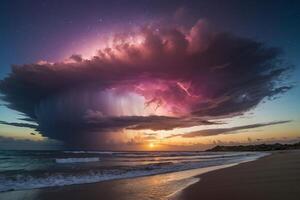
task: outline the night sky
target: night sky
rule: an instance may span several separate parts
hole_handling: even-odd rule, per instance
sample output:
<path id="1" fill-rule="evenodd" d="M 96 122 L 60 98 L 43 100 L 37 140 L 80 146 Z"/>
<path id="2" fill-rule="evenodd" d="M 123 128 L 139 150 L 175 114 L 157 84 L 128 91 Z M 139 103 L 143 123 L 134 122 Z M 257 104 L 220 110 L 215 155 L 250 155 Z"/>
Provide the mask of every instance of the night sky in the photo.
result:
<path id="1" fill-rule="evenodd" d="M 0 65 L 0 92 L 2 98 L 0 108 L 0 147 L 5 148 L 44 148 L 84 148 L 122 150 L 202 150 L 218 144 L 233 144 L 282 142 L 287 143 L 300 140 L 300 107 L 299 103 L 300 93 L 299 83 L 300 79 L 300 36 L 300 3 L 296 1 L 118 1 L 53 1 L 1 1 L 0 12 Z"/>

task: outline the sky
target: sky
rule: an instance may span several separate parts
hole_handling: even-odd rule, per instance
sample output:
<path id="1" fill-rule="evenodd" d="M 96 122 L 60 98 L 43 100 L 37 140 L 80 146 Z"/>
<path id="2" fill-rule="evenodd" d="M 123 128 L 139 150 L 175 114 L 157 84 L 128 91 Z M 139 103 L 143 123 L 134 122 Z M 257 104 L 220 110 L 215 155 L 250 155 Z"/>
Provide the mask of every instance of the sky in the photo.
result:
<path id="1" fill-rule="evenodd" d="M 218 145 L 252 144 L 281 142 L 290 143 L 300 140 L 300 85 L 300 36 L 300 3 L 296 1 L 160 1 L 29 1 L 4 1 L 0 3 L 0 135 L 0 149 L 52 149 L 71 148 L 75 149 L 136 150 L 203 150 Z"/>

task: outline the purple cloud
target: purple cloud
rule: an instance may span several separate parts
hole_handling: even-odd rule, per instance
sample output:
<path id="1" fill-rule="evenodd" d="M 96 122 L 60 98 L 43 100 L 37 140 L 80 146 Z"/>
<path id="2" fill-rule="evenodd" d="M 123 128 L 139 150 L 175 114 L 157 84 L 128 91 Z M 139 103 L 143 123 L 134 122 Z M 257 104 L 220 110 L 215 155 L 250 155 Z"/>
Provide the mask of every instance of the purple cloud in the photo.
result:
<path id="1" fill-rule="evenodd" d="M 8 107 L 26 115 L 28 121 L 35 121 L 38 125 L 37 129 L 42 135 L 69 143 L 75 143 L 82 142 L 81 138 L 88 138 L 97 133 L 104 136 L 101 140 L 105 140 L 104 133 L 126 129 L 141 129 L 164 130 L 208 124 L 214 124 L 209 120 L 230 116 L 239 115 L 257 106 L 263 99 L 272 97 L 289 90 L 291 86 L 282 84 L 281 78 L 289 68 L 280 62 L 280 49 L 268 47 L 264 44 L 251 39 L 238 37 L 232 34 L 212 31 L 207 28 L 204 21 L 199 20 L 192 28 L 184 30 L 176 27 L 166 26 L 158 31 L 155 27 L 147 26 L 134 35 L 120 35 L 115 38 L 112 45 L 99 51 L 93 58 L 85 59 L 78 55 L 72 55 L 68 61 L 52 63 L 44 62 L 14 66 L 10 75 L 0 82 L 0 90 L 3 95 L 3 100 L 8 102 Z"/>

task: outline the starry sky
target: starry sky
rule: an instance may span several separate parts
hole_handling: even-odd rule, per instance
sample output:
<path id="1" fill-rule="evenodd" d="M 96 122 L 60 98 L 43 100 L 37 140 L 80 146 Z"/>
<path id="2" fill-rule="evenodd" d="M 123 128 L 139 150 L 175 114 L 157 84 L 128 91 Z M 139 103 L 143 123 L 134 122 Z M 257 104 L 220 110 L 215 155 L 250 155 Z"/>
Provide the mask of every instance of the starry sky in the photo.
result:
<path id="1" fill-rule="evenodd" d="M 282 142 L 287 143 L 300 140 L 300 90 L 299 86 L 300 78 L 300 36 L 300 2 L 293 1 L 155 1 L 6 1 L 0 2 L 0 65 L 0 148 L 9 149 L 38 149 L 83 148 L 119 150 L 202 150 L 217 145 Z"/>

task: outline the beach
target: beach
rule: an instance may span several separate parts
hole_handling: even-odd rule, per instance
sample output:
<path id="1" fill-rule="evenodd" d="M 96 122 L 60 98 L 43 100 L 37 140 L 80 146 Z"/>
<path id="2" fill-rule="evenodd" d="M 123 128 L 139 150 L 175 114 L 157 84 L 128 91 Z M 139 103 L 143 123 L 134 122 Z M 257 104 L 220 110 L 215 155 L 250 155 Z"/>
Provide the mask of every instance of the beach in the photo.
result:
<path id="1" fill-rule="evenodd" d="M 284 151 L 280 152 L 276 152 L 269 156 L 267 156 L 255 161 L 242 164 L 228 168 L 204 174 L 200 177 L 200 181 L 184 190 L 176 199 L 185 199 L 192 200 L 200 199 L 221 200 L 228 199 L 232 200 L 236 199 L 251 200 L 255 199 L 268 200 L 282 199 L 289 200 L 299 200 L 300 196 L 300 151 Z"/>
<path id="2" fill-rule="evenodd" d="M 96 183 L 85 184 L 65 186 L 46 188 L 14 191 L 0 193 L 0 199 L 9 199 L 13 200 L 20 199 L 37 199 L 41 200 L 60 199 L 70 199 L 74 200 L 81 199 L 120 199 L 124 200 L 145 199 L 242 199 L 299 199 L 300 193 L 299 187 L 300 183 L 300 151 L 284 151 L 282 152 L 275 152 L 268 156 L 266 156 L 254 161 L 237 164 L 230 164 L 163 174 L 118 180 L 107 181 Z"/>

